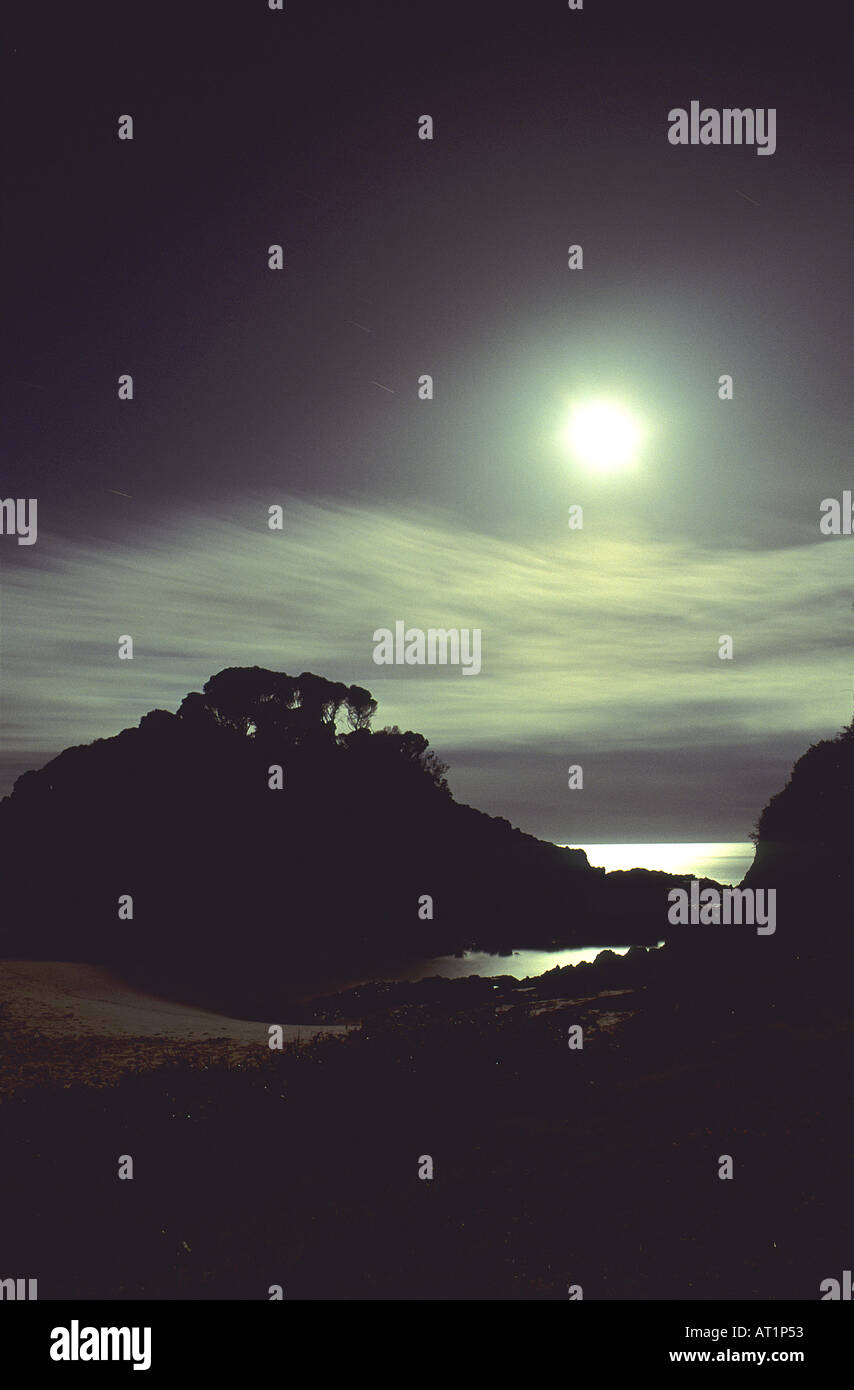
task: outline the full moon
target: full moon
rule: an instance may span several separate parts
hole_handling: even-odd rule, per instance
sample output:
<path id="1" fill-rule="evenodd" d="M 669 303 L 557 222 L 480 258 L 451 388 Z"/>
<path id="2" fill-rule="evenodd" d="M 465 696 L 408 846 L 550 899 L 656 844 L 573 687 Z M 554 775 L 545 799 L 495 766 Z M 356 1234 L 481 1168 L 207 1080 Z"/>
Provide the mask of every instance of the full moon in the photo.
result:
<path id="1" fill-rule="evenodd" d="M 636 419 L 620 405 L 611 401 L 597 400 L 577 405 L 572 409 L 563 437 L 578 462 L 596 472 L 611 472 L 631 467 L 636 461 L 642 438 L 642 430 Z"/>

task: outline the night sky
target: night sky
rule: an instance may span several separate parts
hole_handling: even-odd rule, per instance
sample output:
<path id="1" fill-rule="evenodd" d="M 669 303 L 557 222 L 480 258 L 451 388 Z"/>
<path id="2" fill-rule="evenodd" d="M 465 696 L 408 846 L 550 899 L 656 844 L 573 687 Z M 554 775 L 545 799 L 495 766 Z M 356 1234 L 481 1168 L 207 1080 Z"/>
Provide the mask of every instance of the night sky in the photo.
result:
<path id="1" fill-rule="evenodd" d="M 558 843 L 742 840 L 798 755 L 851 717 L 852 538 L 819 533 L 820 502 L 852 486 L 851 244 L 853 162 L 849 55 L 841 6 L 583 3 L 326 3 L 140 3 L 31 6 L 7 23 L 6 314 L 13 349 L 2 379 L 3 496 L 39 499 L 37 544 L 0 535 L 0 790 L 65 747 L 118 733 L 154 706 L 169 709 L 225 665 L 257 665 L 365 684 L 381 702 L 376 722 L 421 730 L 448 764 L 455 796 Z M 635 468 L 604 477 L 583 469 L 557 440 L 570 403 L 605 393 L 642 419 L 647 436 Z M 372 633 L 401 619 L 409 625 L 483 629 L 483 672 L 374 665 Z M 702 106 L 777 109 L 777 152 L 668 143 L 668 110 Z M 568 765 L 584 766 L 584 791 L 567 790 Z M 118 637 L 134 636 L 134 661 L 117 660 Z M 268 269 L 267 246 L 283 245 L 284 270 Z M 285 507 L 284 530 L 267 529 L 270 505 Z M 584 270 L 568 270 L 567 248 L 583 245 Z M 133 374 L 134 400 L 118 400 L 120 374 Z M 118 117 L 133 115 L 134 140 L 117 139 Z M 433 375 L 435 399 L 418 400 L 420 374 Z M 570 505 L 584 506 L 584 530 L 568 529 Z M 734 660 L 718 659 L 719 635 L 733 636 Z M 420 115 L 434 117 L 434 140 L 418 139 Z M 733 400 L 717 397 L 722 373 L 734 377 Z"/>

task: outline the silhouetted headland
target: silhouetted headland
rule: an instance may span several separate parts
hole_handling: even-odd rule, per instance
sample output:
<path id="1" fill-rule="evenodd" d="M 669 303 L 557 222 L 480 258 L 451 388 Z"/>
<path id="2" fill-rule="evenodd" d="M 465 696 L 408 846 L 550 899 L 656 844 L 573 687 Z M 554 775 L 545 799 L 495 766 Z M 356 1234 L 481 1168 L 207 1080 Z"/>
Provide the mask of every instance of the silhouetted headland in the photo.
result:
<path id="1" fill-rule="evenodd" d="M 294 1298 L 560 1298 L 579 1282 L 587 1299 L 818 1299 L 825 1278 L 850 1265 L 850 1103 L 839 1080 L 852 1065 L 850 916 L 841 872 L 850 821 L 854 744 L 851 729 L 810 749 L 758 820 L 756 860 L 744 882 L 777 891 L 777 931 L 764 937 L 741 925 L 688 925 L 665 930 L 662 950 L 634 949 L 522 981 L 509 977 L 423 980 L 320 989 L 292 1015 L 272 1007 L 266 1019 L 339 1026 L 339 1033 L 270 1050 L 266 1022 L 234 1032 L 246 1040 L 238 1060 L 207 1017 L 194 1043 L 75 1032 L 61 1001 L 51 1027 L 35 1006 L 36 970 L 12 1009 L 0 1008 L 0 1041 L 6 1065 L 0 1181 L 15 1198 L 6 1213 L 3 1245 L 10 1268 L 37 1269 L 45 1297 L 260 1298 L 273 1278 Z M 268 1000 L 283 1003 L 297 945 L 305 980 L 342 956 L 363 967 L 371 952 L 589 940 L 591 921 L 626 941 L 638 903 L 666 919 L 668 875 L 594 873 L 577 853 L 558 851 L 452 800 L 441 768 L 417 734 L 368 730 L 368 692 L 345 692 L 340 703 L 357 727 L 335 731 L 328 682 L 241 671 L 223 673 L 172 716 L 159 711 L 119 737 L 69 752 L 22 780 L 0 810 L 3 850 L 23 873 L 5 931 L 7 947 L 112 955 L 132 975 L 144 965 L 164 986 L 248 994 L 269 971 Z M 134 1153 L 145 1180 L 104 1204 L 105 1154 Z M 425 1151 L 435 1158 L 437 1181 L 419 1183 L 416 1162 Z M 286 772 L 283 793 L 267 791 L 268 767 L 278 761 Z M 117 920 L 117 895 L 134 893 L 134 920 Z M 418 919 L 417 897 L 435 893 L 435 920 Z M 734 1181 L 719 1181 L 722 1154 L 735 1162 Z M 75 1183 L 56 1182 L 57 1154 Z M 131 1031 L 139 996 L 123 1005 Z M 147 1028 L 164 1014 L 148 999 Z M 272 1154 L 272 1180 L 258 1177 Z"/>
<path id="2" fill-rule="evenodd" d="M 79 960 L 109 965 L 149 987 L 234 1010 L 273 1008 L 312 989 L 393 972 L 395 963 L 474 951 L 653 944 L 666 934 L 666 888 L 686 878 L 640 870 L 608 874 L 589 865 L 584 851 L 557 847 L 454 800 L 442 764 L 420 732 L 370 728 L 377 704 L 369 691 L 308 673 L 292 676 L 254 667 L 225 669 L 184 699 L 176 715 L 157 708 L 117 736 L 66 750 L 40 770 L 23 774 L 0 806 L 0 845 L 6 862 L 15 864 L 0 945 L 4 956 Z"/>

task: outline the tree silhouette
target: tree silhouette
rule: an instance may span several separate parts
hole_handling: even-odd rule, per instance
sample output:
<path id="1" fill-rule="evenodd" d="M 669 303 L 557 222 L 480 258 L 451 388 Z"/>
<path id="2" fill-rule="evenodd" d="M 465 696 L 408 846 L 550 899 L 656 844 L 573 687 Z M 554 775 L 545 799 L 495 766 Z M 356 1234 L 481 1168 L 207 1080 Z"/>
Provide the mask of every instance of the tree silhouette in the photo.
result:
<path id="1" fill-rule="evenodd" d="M 295 746 L 322 737 L 332 741 L 337 735 L 336 724 L 342 709 L 351 730 L 368 729 L 378 704 L 369 691 L 357 685 L 348 686 L 306 671 L 295 677 L 255 666 L 226 668 L 206 682 L 202 693 L 194 692 L 186 697 L 179 710 L 179 716 L 198 727 L 211 722 L 240 734 L 264 740 L 274 738 Z"/>

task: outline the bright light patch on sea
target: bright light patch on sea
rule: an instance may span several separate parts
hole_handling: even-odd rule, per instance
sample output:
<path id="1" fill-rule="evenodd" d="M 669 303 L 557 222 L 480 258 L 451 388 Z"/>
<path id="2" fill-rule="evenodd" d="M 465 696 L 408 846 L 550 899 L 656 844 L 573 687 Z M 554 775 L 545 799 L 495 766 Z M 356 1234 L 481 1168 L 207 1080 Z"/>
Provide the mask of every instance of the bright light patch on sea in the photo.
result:
<path id="1" fill-rule="evenodd" d="M 607 871 L 626 870 L 638 867 L 713 879 L 723 884 L 732 885 L 740 883 L 753 859 L 755 846 L 750 842 L 699 842 L 701 843 L 627 844 L 585 844 L 571 846 L 585 850 L 591 866 L 605 867 Z"/>

